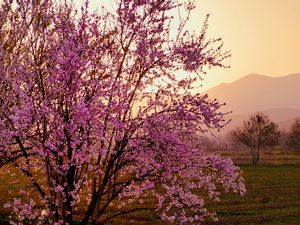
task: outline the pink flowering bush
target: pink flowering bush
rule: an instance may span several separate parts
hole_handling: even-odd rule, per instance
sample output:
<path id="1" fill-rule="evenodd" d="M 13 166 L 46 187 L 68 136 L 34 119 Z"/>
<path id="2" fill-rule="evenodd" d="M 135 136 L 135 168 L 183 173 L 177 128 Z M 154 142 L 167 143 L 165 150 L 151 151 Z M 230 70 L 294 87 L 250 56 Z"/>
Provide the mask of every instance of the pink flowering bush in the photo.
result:
<path id="1" fill-rule="evenodd" d="M 230 55 L 222 50 L 221 40 L 206 40 L 207 19 L 200 34 L 189 33 L 184 26 L 194 5 L 190 2 L 179 6 L 176 0 L 119 0 L 115 6 L 115 13 L 102 8 L 101 13 L 92 13 L 87 2 L 78 11 L 69 3 L 56 3 L 50 0 L 31 1 L 22 0 L 17 3 L 7 0 L 1 2 L 0 15 L 0 166 L 11 165 L 27 178 L 31 186 L 24 195 L 5 204 L 12 212 L 12 224 L 41 223 L 46 221 L 58 225 L 73 225 L 75 219 L 82 223 L 102 224 L 111 219 L 138 210 L 151 209 L 169 223 L 198 224 L 208 217 L 216 218 L 214 214 L 206 210 L 204 199 L 218 200 L 222 190 L 244 194 L 245 190 L 239 168 L 233 165 L 231 159 L 208 153 L 201 146 L 201 135 L 208 130 L 219 129 L 226 124 L 218 102 L 200 94 L 191 94 L 191 90 L 201 81 L 205 68 L 213 66 L 225 67 L 221 62 Z M 170 33 L 174 13 L 185 8 L 187 18 L 181 18 L 176 35 Z M 154 196 L 156 204 L 150 208 L 142 199 Z M 175 75 L 176 70 L 190 72 L 184 77 Z"/>

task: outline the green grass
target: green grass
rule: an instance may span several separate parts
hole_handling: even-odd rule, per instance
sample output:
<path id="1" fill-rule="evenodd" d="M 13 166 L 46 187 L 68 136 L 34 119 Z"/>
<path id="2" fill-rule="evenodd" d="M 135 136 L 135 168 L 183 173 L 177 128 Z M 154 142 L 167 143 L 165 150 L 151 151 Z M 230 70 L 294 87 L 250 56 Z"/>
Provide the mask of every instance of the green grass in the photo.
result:
<path id="1" fill-rule="evenodd" d="M 220 203 L 211 203 L 206 206 L 211 210 L 217 212 L 219 220 L 218 222 L 207 221 L 205 225 L 264 225 L 300 225 L 300 164 L 292 164 L 288 165 L 260 165 L 256 166 L 250 165 L 241 165 L 246 184 L 247 194 L 243 197 L 233 194 L 223 195 Z M 164 224 L 159 219 L 159 218 L 150 212 L 145 211 L 129 215 L 125 219 L 120 218 L 106 225 L 121 225 L 130 224 L 137 225 Z"/>
<path id="2" fill-rule="evenodd" d="M 250 165 L 240 165 L 246 184 L 247 194 L 243 197 L 233 194 L 229 194 L 223 195 L 220 203 L 210 203 L 206 206 L 212 211 L 216 211 L 220 222 L 207 221 L 204 225 L 233 225 L 237 224 L 244 225 L 252 225 L 256 224 L 263 225 L 300 225 L 300 164 L 285 164 L 283 165 L 260 165 L 256 166 Z M 143 211 L 126 216 L 126 218 L 120 218 L 106 224 L 109 225 L 120 225 L 124 224 L 145 225 L 155 224 L 158 225 L 163 224 L 154 213 L 147 211 Z M 7 212 L 0 207 L 0 223 L 7 219 Z M 4 181 L 0 179 L 0 193 L 3 193 L 8 188 Z M 0 200 L 1 206 L 7 197 L 0 194 Z M 146 199 L 147 202 L 152 202 L 152 199 Z M 9 188 L 17 188 L 18 185 Z"/>
<path id="3" fill-rule="evenodd" d="M 216 223 L 209 222 L 206 224 L 225 225 L 229 225 L 240 224 L 244 225 L 260 224 L 269 225 L 273 224 L 290 225 L 295 225 L 300 224 L 300 164 L 295 164 L 293 165 L 275 165 L 253 166 L 240 166 L 243 171 L 247 190 L 247 194 L 242 198 L 236 195 L 231 194 L 224 196 L 221 202 L 217 204 L 210 204 L 209 208 L 217 212 L 220 221 Z"/>

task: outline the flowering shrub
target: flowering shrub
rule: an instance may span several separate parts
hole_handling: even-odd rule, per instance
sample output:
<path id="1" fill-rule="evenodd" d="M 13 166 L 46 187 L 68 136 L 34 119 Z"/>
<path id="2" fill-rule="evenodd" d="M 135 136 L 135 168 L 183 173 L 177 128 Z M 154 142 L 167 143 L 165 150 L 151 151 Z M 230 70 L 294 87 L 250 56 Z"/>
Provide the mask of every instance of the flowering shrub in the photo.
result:
<path id="1" fill-rule="evenodd" d="M 206 130 L 219 129 L 226 123 L 220 110 L 221 104 L 205 95 L 191 94 L 191 89 L 202 80 L 200 76 L 206 67 L 215 66 L 223 67 L 222 61 L 230 55 L 222 52 L 220 40 L 205 40 L 207 20 L 199 36 L 185 30 L 186 19 L 182 18 L 177 35 L 171 39 L 170 30 L 173 11 L 183 7 L 173 0 L 119 0 L 114 13 L 104 10 L 100 13 L 90 13 L 88 1 L 78 12 L 70 3 L 56 3 L 50 0 L 31 1 L 21 0 L 17 4 L 3 0 L 0 12 L 0 166 L 10 164 L 27 177 L 38 197 L 31 192 L 6 204 L 15 216 L 11 223 L 42 222 L 46 219 L 54 224 L 74 224 L 74 215 L 81 216 L 81 224 L 102 224 L 114 217 L 149 207 L 142 200 L 150 195 L 156 199 L 156 205 L 152 209 L 165 221 L 183 224 L 192 223 L 198 224 L 206 218 L 216 216 L 206 210 L 204 200 L 208 197 L 218 201 L 221 189 L 243 194 L 245 190 L 239 168 L 234 166 L 230 159 L 206 153 L 198 139 Z M 193 72 L 180 80 L 174 73 L 179 70 Z M 194 6 L 190 1 L 185 7 L 187 17 Z M 106 215 L 113 207 L 119 209 Z"/>

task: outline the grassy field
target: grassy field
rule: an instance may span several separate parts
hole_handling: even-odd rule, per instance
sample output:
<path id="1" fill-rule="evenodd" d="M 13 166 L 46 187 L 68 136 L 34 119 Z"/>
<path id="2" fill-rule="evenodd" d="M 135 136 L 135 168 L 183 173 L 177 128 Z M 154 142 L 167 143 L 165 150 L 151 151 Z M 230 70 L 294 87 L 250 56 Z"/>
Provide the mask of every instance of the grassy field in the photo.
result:
<path id="1" fill-rule="evenodd" d="M 217 203 L 211 203 L 206 206 L 212 211 L 216 211 L 219 218 L 219 222 L 208 221 L 204 225 L 233 225 L 237 224 L 244 225 L 252 225 L 256 224 L 263 225 L 300 225 L 300 152 L 294 152 L 271 155 L 272 159 L 268 159 L 268 151 L 265 151 L 263 155 L 264 164 L 256 166 L 244 164 L 240 165 L 246 182 L 247 194 L 242 198 L 236 195 L 231 194 L 223 196 L 221 202 Z M 106 225 L 126 225 L 130 224 L 135 225 L 146 225 L 155 224 L 159 225 L 164 224 L 159 220 L 157 216 L 150 212 L 146 211 L 129 215 L 125 218 L 116 220 Z M 12 186 L 8 187 L 3 176 L 0 176 L 0 224 L 3 224 L 7 217 L 7 211 L 2 208 L 2 204 L 7 200 L 6 189 L 15 189 L 19 186 Z M 240 164 L 239 158 L 242 155 L 235 155 L 234 160 Z M 226 151 L 224 155 L 230 155 Z"/>
<path id="2" fill-rule="evenodd" d="M 224 195 L 221 202 L 208 204 L 208 208 L 212 211 L 218 212 L 217 213 L 219 220 L 218 222 L 207 221 L 204 225 L 290 225 L 300 225 L 300 164 L 289 165 L 265 165 L 261 166 L 241 165 L 246 183 L 247 194 L 242 198 L 237 195 L 230 194 L 228 195 Z M 123 225 L 127 224 L 140 225 L 149 225 L 153 224 L 162 225 L 163 223 L 154 215 L 148 212 L 141 213 L 133 214 L 125 219 L 118 219 L 109 225 Z"/>
<path id="3" fill-rule="evenodd" d="M 296 225 L 300 224 L 300 164 L 296 164 L 294 165 L 275 165 L 253 166 L 241 166 L 246 183 L 247 193 L 243 198 L 233 195 L 226 195 L 220 203 L 210 205 L 210 208 L 214 210 L 218 213 L 220 221 L 217 223 L 208 223 L 206 224 L 225 225 L 232 225 L 236 224 L 249 225 L 255 224 L 274 225 Z"/>

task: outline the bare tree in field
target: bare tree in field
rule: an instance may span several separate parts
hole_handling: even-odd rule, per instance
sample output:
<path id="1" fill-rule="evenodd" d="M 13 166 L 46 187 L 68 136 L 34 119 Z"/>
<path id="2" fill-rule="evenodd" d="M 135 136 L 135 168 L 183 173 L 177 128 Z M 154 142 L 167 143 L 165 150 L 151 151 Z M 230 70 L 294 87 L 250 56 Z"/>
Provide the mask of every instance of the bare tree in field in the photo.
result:
<path id="1" fill-rule="evenodd" d="M 252 115 L 247 121 L 244 121 L 242 125 L 232 132 L 232 135 L 240 142 L 248 146 L 251 152 L 252 158 L 252 164 L 258 164 L 260 157 L 260 150 L 267 146 L 273 146 L 278 143 L 278 141 L 280 134 L 277 124 L 270 120 L 268 116 L 261 113 L 256 113 Z"/>

